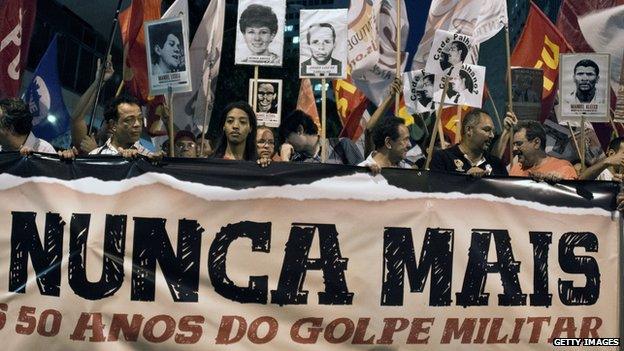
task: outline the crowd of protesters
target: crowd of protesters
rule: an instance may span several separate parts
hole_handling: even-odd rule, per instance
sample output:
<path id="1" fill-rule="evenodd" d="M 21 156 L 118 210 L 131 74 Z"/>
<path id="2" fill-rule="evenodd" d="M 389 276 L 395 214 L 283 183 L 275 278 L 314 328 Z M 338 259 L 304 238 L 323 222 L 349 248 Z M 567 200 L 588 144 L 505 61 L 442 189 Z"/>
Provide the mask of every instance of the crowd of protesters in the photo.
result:
<path id="1" fill-rule="evenodd" d="M 221 112 L 218 138 L 208 139 L 206 134 L 196 135 L 186 130 L 176 131 L 173 144 L 175 157 L 190 158 L 206 157 L 230 160 L 256 161 L 261 167 L 267 167 L 273 162 L 319 162 L 366 166 L 376 175 L 385 167 L 408 168 L 424 168 L 426 155 L 420 150 L 425 149 L 426 138 L 416 141 L 412 139 L 403 119 L 388 115 L 387 111 L 396 92 L 401 90 L 401 82 L 397 79 L 392 85 L 388 96 L 373 114 L 366 127 L 364 147 L 359 146 L 348 138 L 329 138 L 322 144 L 319 129 L 311 117 L 301 110 L 292 111 L 284 117 L 278 130 L 259 125 L 252 107 L 246 102 L 232 102 Z M 546 131 L 540 122 L 520 120 L 511 112 L 506 113 L 501 134 L 497 136 L 492 117 L 485 110 L 473 109 L 463 118 L 460 131 L 461 140 L 447 149 L 434 149 L 429 168 L 433 171 L 461 173 L 475 177 L 492 176 L 519 176 L 555 182 L 565 179 L 600 180 L 621 181 L 624 170 L 624 138 L 617 138 L 612 141 L 604 158 L 580 172 L 568 161 L 550 156 L 546 153 Z M 126 95 L 117 96 L 107 105 L 102 126 L 96 133 L 88 134 L 85 116 L 95 97 L 97 77 L 81 98 L 73 112 L 71 128 L 72 145 L 71 149 L 56 151 L 47 141 L 36 138 L 32 132 L 32 116 L 22 100 L 14 98 L 0 101 L 0 151 L 20 151 L 25 154 L 32 152 L 57 153 L 63 160 L 85 155 L 118 155 L 126 158 L 141 156 L 157 160 L 162 159 L 168 151 L 169 140 L 162 144 L 162 150 L 153 153 L 141 144 L 140 137 L 144 127 L 144 118 L 139 99 Z M 114 72 L 109 59 L 103 72 L 103 81 L 108 81 Z M 512 148 L 513 162 L 501 160 L 507 146 Z M 415 158 L 407 155 L 413 150 L 417 150 Z"/>

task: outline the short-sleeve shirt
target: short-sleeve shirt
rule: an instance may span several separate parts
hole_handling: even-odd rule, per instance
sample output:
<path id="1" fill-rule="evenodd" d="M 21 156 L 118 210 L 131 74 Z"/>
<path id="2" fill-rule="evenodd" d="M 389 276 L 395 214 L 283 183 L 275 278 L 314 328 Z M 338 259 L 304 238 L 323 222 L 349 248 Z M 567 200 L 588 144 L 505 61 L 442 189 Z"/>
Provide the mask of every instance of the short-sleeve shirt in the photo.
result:
<path id="1" fill-rule="evenodd" d="M 468 170 L 474 166 L 481 168 L 482 169 L 488 171 L 490 175 L 503 176 L 507 176 L 508 172 L 500 159 L 490 154 L 484 154 L 481 160 L 473 165 L 464 153 L 460 149 L 458 143 L 450 148 L 442 150 L 436 150 L 433 154 L 430 169 L 436 171 L 441 171 L 461 173 L 467 173 Z"/>
<path id="2" fill-rule="evenodd" d="M 512 176 L 516 176 L 529 177 L 529 172 L 546 173 L 554 173 L 565 179 L 569 180 L 578 179 L 577 171 L 569 161 L 548 156 L 540 165 L 525 169 L 517 162 L 513 165 L 509 173 Z"/>
<path id="3" fill-rule="evenodd" d="M 45 153 L 50 153 L 55 154 L 56 152 L 53 146 L 45 140 L 35 137 L 31 131 L 26 140 L 22 146 L 30 149 L 34 152 Z M 0 144 L 0 152 L 2 151 L 2 147 Z"/>

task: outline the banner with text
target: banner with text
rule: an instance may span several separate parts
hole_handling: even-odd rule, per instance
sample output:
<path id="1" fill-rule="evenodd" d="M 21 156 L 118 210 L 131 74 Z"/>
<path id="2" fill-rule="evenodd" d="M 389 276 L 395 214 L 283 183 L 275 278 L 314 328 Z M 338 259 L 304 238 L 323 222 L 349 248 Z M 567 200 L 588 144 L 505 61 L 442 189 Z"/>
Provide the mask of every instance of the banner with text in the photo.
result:
<path id="1" fill-rule="evenodd" d="M 7 350 L 47 348 L 81 350 L 181 349 L 250 350 L 262 347 L 267 350 L 412 350 L 418 343 L 437 350 L 550 349 L 555 338 L 619 338 L 619 216 L 613 212 L 618 185 L 608 182 L 567 182 L 553 186 L 523 178 L 479 180 L 458 175 L 387 169 L 374 178 L 364 168 L 302 164 L 272 164 L 267 170 L 246 162 L 165 160 L 159 167 L 142 160 L 132 162 L 106 157 L 63 163 L 49 157 L 22 158 L 14 153 L 0 155 L 0 197 L 6 200 L 0 206 L 0 335 Z"/>

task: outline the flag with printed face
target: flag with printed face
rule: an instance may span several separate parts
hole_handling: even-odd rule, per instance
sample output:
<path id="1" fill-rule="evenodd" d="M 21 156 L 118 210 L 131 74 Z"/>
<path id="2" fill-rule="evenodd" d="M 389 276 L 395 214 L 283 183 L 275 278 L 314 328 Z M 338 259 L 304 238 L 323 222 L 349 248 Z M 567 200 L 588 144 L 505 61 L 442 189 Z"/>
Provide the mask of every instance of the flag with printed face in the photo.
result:
<path id="1" fill-rule="evenodd" d="M 149 91 L 147 60 L 145 45 L 145 36 L 143 28 L 143 22 L 161 18 L 161 0 L 133 0 L 130 6 L 119 14 L 119 21 L 124 52 L 123 78 L 125 82 L 126 88 L 130 93 L 143 101 L 148 101 Z"/>
<path id="2" fill-rule="evenodd" d="M 431 5 L 426 24 L 425 30 L 420 41 L 418 48 L 412 62 L 411 70 L 424 69 L 427 62 L 434 39 L 437 30 L 444 30 L 450 32 L 472 36 L 476 24 L 480 15 L 482 0 L 433 0 Z M 466 59 L 466 63 L 476 63 L 476 57 Z"/>
<path id="3" fill-rule="evenodd" d="M 560 53 L 566 53 L 572 51 L 563 36 L 538 7 L 532 2 L 528 17 L 523 31 L 511 57 L 511 62 L 512 66 L 541 68 L 543 72 L 542 113 L 540 120 L 544 121 L 552 110 L 556 96 L 559 68 L 559 57 Z"/>
<path id="4" fill-rule="evenodd" d="M 193 90 L 191 92 L 176 94 L 173 100 L 175 115 L 174 123 L 178 129 L 191 130 L 195 135 L 201 131 L 205 121 L 206 129 L 209 127 L 214 105 L 215 92 L 221 59 L 221 49 L 223 41 L 223 33 L 225 14 L 225 0 L 213 0 L 209 4 L 200 23 L 193 39 L 189 50 L 192 86 Z"/>
<path id="5" fill-rule="evenodd" d="M 17 96 L 19 92 L 22 73 L 27 61 L 31 36 L 35 20 L 37 0 L 2 0 L 0 3 L 0 17 L 2 20 L 0 23 L 0 99 Z"/>
<path id="6" fill-rule="evenodd" d="M 57 36 L 55 35 L 47 50 L 41 59 L 34 73 L 30 84 L 24 94 L 24 100 L 33 116 L 33 134 L 39 138 L 49 141 L 64 133 L 69 129 L 70 123 L 70 117 L 63 100 L 61 84 L 59 79 L 57 59 L 58 54 L 57 43 Z"/>

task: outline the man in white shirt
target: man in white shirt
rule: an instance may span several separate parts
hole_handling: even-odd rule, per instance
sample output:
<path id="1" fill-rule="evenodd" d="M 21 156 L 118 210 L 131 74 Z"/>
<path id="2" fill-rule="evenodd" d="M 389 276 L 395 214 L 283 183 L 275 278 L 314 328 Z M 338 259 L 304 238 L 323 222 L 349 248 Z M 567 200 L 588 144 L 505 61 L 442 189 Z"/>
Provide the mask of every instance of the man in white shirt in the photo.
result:
<path id="1" fill-rule="evenodd" d="M 55 149 L 46 141 L 35 137 L 32 132 L 32 116 L 27 106 L 21 99 L 13 98 L 0 100 L 0 151 L 21 151 L 24 153 L 32 152 L 49 153 L 56 153 Z"/>
<path id="2" fill-rule="evenodd" d="M 379 173 L 382 168 L 390 167 L 401 168 L 412 168 L 409 164 L 404 161 L 411 146 L 409 138 L 409 131 L 405 124 L 404 120 L 393 116 L 389 116 L 384 118 L 373 127 L 372 136 L 375 149 L 365 160 L 357 165 L 367 167 L 375 174 Z"/>
<path id="3" fill-rule="evenodd" d="M 138 155 L 149 156 L 153 156 L 153 154 L 139 143 L 141 133 L 143 125 L 143 117 L 139 102 L 135 97 L 123 95 L 114 99 L 109 105 L 105 113 L 105 120 L 112 120 L 114 124 L 112 136 L 108 139 L 104 145 L 91 151 L 88 155 L 119 155 L 125 157 L 133 157 Z"/>

